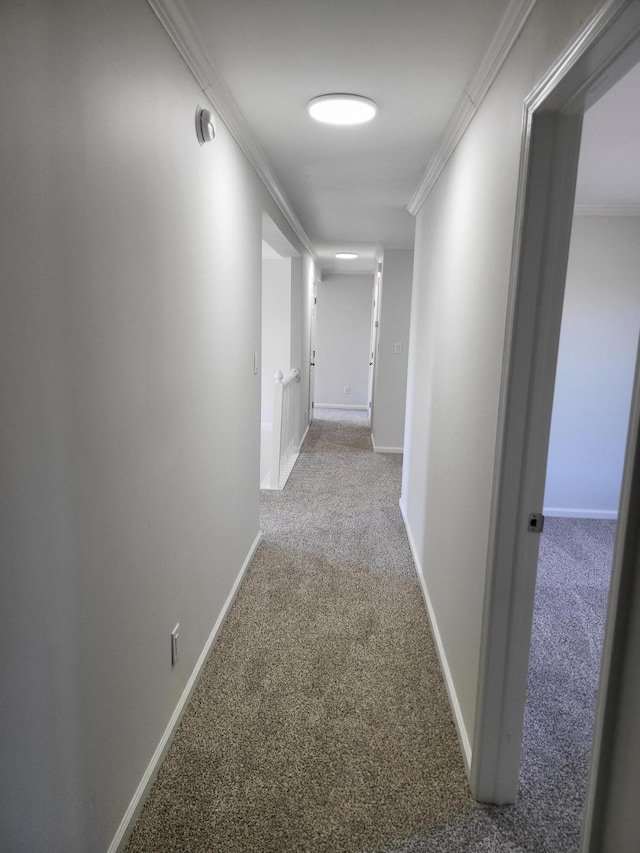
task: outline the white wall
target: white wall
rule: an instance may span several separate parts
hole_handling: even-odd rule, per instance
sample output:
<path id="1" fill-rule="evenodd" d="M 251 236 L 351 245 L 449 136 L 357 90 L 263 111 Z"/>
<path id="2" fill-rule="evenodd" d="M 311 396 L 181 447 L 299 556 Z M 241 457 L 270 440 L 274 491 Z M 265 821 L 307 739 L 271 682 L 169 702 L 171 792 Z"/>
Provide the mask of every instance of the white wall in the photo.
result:
<path id="1" fill-rule="evenodd" d="M 325 405 L 368 408 L 368 385 L 370 328 L 373 286 L 373 275 L 327 275 L 318 286 L 315 385 L 315 402 L 318 407 Z M 350 387 L 350 394 L 344 394 L 344 386 Z"/>
<path id="2" fill-rule="evenodd" d="M 262 259 L 262 343 L 261 368 L 261 430 L 260 483 L 265 483 L 271 467 L 273 430 L 274 391 L 276 371 L 281 371 L 284 377 L 290 372 L 292 308 L 291 300 L 292 294 L 291 258 L 267 259 Z"/>
<path id="3" fill-rule="evenodd" d="M 262 260 L 262 423 L 273 424 L 273 408 L 274 376 L 279 369 L 286 378 L 293 365 L 291 361 L 292 305 L 291 258 L 279 260 Z"/>
<path id="4" fill-rule="evenodd" d="M 194 112 L 203 95 L 145 0 L 53 4 L 35 0 L 2 6 L 0 33 L 3 189 L 0 195 L 2 332 L 0 342 L 0 534 L 2 654 L 0 847 L 15 853 L 63 850 L 67 853 L 93 853 L 107 849 L 162 736 L 258 532 L 260 377 L 253 374 L 253 354 L 260 351 L 261 213 L 266 209 L 295 245 L 296 240 L 267 191 L 220 121 L 215 143 L 200 148 L 194 134 Z M 181 623 L 180 661 L 171 669 L 170 631 Z M 314 264 L 303 259 L 309 279 Z"/>
<path id="5" fill-rule="evenodd" d="M 404 438 L 406 391 L 413 267 L 413 250 L 385 249 L 384 256 L 382 282 L 380 293 L 378 344 L 375 362 L 374 401 L 372 416 L 372 437 L 374 449 L 384 451 L 402 451 Z M 396 344 L 400 344 L 401 353 L 395 352 Z"/>
<path id="6" fill-rule="evenodd" d="M 468 759 L 474 732 L 481 636 L 501 378 L 522 135 L 523 104 L 526 97 L 580 27 L 597 3 L 571 0 L 559 5 L 553 0 L 538 0 L 519 38 L 470 125 L 417 216 L 402 493 L 401 504 L 416 561 L 423 576 L 458 726 Z"/>
<path id="7" fill-rule="evenodd" d="M 292 259 L 292 275 L 291 314 L 292 320 L 290 358 L 291 367 L 300 370 L 300 381 L 297 393 L 299 402 L 297 431 L 296 436 L 298 441 L 303 441 L 308 424 L 309 404 L 310 323 L 313 295 L 313 285 L 316 275 L 316 268 L 307 255 Z"/>
<path id="8" fill-rule="evenodd" d="M 640 217 L 601 216 L 579 216 L 574 218 L 563 312 L 545 494 L 545 513 L 566 516 L 613 518 L 617 515 L 640 322 Z"/>

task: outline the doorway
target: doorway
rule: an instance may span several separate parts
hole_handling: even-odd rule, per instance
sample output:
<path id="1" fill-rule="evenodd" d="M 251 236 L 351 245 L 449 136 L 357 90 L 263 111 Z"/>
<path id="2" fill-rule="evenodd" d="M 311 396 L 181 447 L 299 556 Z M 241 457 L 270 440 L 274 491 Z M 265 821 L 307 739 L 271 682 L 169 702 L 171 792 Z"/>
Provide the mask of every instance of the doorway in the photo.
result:
<path id="1" fill-rule="evenodd" d="M 510 351 L 502 392 L 497 501 L 493 504 L 489 593 L 485 607 L 480 689 L 471 784 L 478 799 L 494 802 L 513 802 L 517 794 L 537 558 L 560 324 L 575 192 L 577 158 L 584 112 L 634 66 L 640 57 L 640 4 L 631 2 L 609 4 L 589 24 L 526 102 L 517 227 L 509 313 Z M 636 517 L 640 479 L 635 452 L 639 406 L 634 402 L 627 451 L 597 713 L 584 849 L 595 850 L 607 826 L 608 778 L 619 755 L 615 755 L 616 704 L 624 685 L 620 679 L 626 657 L 629 619 L 627 600 L 620 597 L 620 590 L 629 587 L 631 569 L 638 557 L 638 541 L 629 532 L 630 519 Z"/>
<path id="2" fill-rule="evenodd" d="M 640 210 L 633 199 L 638 193 L 627 170 L 638 158 L 626 159 L 630 141 L 634 146 L 640 129 L 640 68 L 639 64 L 584 114 L 583 128 L 563 306 L 550 433 L 544 501 L 544 529 L 540 537 L 520 779 L 520 786 L 566 837 L 579 832 L 593 733 L 593 718 L 608 597 L 640 321 Z M 556 801 L 563 800 L 563 809 L 553 808 Z"/>
<path id="3" fill-rule="evenodd" d="M 309 319 L 309 377 L 308 400 L 307 426 L 310 426 L 313 420 L 314 412 L 315 388 L 316 345 L 317 315 L 317 305 L 318 281 L 314 279 L 312 287 L 311 300 Z"/>
<path id="4" fill-rule="evenodd" d="M 378 351 L 379 302 L 382 263 L 380 260 L 377 264 L 377 269 L 374 281 L 371 316 L 370 354 L 369 367 L 368 392 L 368 405 L 370 422 L 373 424 L 373 415 L 375 384 L 376 366 Z"/>
<path id="5" fill-rule="evenodd" d="M 294 344 L 297 337 L 297 330 L 300 322 L 296 292 L 300 290 L 298 262 L 299 254 L 268 215 L 263 213 L 262 242 L 262 337 L 260 364 L 261 380 L 261 418 L 260 481 L 261 487 L 268 488 L 272 459 L 273 414 L 275 375 L 279 370 L 286 378 L 292 367 L 300 367 L 298 363 L 292 364 L 293 359 L 299 360 L 300 354 Z"/>

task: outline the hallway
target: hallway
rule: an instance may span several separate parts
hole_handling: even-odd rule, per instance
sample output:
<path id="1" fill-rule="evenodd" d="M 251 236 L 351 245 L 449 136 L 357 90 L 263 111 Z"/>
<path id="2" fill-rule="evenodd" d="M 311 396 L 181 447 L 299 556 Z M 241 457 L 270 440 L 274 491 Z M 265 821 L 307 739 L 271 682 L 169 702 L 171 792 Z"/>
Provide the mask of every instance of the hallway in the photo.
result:
<path id="1" fill-rule="evenodd" d="M 401 456 L 371 453 L 369 425 L 364 412 L 318 409 L 297 464 L 284 491 L 262 491 L 261 518 L 264 537 L 203 674 L 127 848 L 127 853 L 175 851 L 366 853 L 471 853 L 475 851 L 566 853 L 577 850 L 589 753 L 592 702 L 597 680 L 598 657 L 588 640 L 603 624 L 614 524 L 554 519 L 543 541 L 530 678 L 533 699 L 528 706 L 519 804 L 502 808 L 477 805 L 471 799 L 424 605 L 397 504 L 400 486 Z M 560 614 L 575 608 L 580 616 L 570 625 Z"/>
<path id="2" fill-rule="evenodd" d="M 319 410 L 285 490 L 261 492 L 261 524 L 265 535 L 232 610 L 220 634 L 127 851 L 211 851 L 240 852 L 404 850 L 408 839 L 426 836 L 477 808 L 470 798 L 456 736 L 418 582 L 397 505 L 400 486 L 401 456 L 373 454 L 366 412 Z"/>

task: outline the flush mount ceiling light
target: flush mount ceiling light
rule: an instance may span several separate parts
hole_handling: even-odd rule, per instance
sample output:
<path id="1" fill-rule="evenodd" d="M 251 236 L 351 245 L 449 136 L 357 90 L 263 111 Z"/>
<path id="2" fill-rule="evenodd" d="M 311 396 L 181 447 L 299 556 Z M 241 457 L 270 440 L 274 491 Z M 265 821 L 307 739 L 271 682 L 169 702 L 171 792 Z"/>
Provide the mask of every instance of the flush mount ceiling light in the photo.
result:
<path id="1" fill-rule="evenodd" d="M 377 114 L 377 105 L 370 99 L 356 95 L 341 93 L 321 95 L 309 101 L 307 107 L 310 114 L 314 119 L 326 123 L 340 125 L 353 125 L 363 123 L 372 119 Z"/>
<path id="2" fill-rule="evenodd" d="M 213 141 L 216 132 L 214 119 L 212 113 L 199 105 L 196 110 L 196 117 L 195 121 L 197 138 L 201 146 L 208 142 Z"/>
<path id="3" fill-rule="evenodd" d="M 359 256 L 357 253 L 349 252 L 339 252 L 335 254 L 335 258 L 342 259 L 355 259 Z"/>

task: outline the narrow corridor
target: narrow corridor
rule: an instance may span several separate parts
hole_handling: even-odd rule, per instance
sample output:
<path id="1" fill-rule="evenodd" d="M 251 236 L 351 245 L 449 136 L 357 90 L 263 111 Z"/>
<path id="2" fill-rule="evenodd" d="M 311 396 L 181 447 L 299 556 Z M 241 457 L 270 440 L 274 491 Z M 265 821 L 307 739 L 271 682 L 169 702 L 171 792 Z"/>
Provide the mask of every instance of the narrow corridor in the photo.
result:
<path id="1" fill-rule="evenodd" d="M 407 840 L 430 833 L 476 808 L 470 798 L 457 740 L 419 586 L 398 508 L 402 457 L 372 453 L 366 412 L 319 410 L 285 490 L 261 492 L 263 540 L 203 673 L 127 851 L 250 851 L 254 852 L 400 850 Z"/>
<path id="2" fill-rule="evenodd" d="M 604 616 L 606 571 L 613 531 L 612 524 L 555 520 L 541 550 L 541 587 L 534 629 L 531 680 L 537 699 L 528 705 L 520 803 L 502 808 L 477 805 L 470 797 L 456 735 L 418 581 L 397 504 L 401 477 L 401 456 L 372 453 L 366 412 L 319 409 L 298 461 L 284 491 L 262 491 L 261 508 L 264 537 L 231 612 L 221 632 L 127 848 L 127 853 L 218 851 L 226 853 L 481 853 L 528 851 L 567 853 L 577 850 L 589 747 L 589 704 L 597 678 L 597 660 L 548 659 L 550 629 L 558 645 L 558 618 L 549 619 L 547 598 L 561 603 L 562 565 L 570 565 L 575 589 L 565 594 L 581 601 L 584 631 Z M 581 656 L 581 634 L 574 625 L 574 655 Z M 584 550 L 594 556 L 590 567 L 581 568 Z"/>

